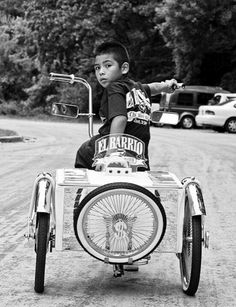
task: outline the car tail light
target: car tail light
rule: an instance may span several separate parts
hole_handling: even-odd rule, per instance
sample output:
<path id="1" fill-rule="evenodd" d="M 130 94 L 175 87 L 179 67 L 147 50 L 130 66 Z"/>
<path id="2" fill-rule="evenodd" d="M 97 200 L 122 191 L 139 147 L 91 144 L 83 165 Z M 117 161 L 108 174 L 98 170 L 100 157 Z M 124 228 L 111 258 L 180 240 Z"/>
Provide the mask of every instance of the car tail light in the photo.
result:
<path id="1" fill-rule="evenodd" d="M 210 110 L 206 110 L 205 113 L 207 115 L 215 115 L 215 112 Z"/>

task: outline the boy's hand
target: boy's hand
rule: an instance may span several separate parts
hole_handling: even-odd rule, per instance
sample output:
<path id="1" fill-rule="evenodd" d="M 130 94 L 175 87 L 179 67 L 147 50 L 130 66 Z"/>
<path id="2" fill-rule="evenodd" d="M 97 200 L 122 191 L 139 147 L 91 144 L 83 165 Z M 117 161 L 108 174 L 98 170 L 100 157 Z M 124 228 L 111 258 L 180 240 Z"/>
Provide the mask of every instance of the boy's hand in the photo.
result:
<path id="1" fill-rule="evenodd" d="M 178 83 L 175 79 L 170 79 L 172 80 L 167 80 L 164 82 L 165 86 L 165 92 L 168 93 L 172 93 L 176 90 L 175 89 L 179 88 L 179 84 Z"/>
<path id="2" fill-rule="evenodd" d="M 99 159 L 102 161 L 97 162 L 95 168 L 96 171 L 102 171 L 107 167 L 125 168 L 128 168 L 129 166 L 127 161 L 121 156 L 113 155 L 111 155 L 113 154 L 105 156 L 103 159 Z"/>
<path id="3" fill-rule="evenodd" d="M 180 87 L 184 88 L 184 84 L 183 83 L 179 83 L 174 79 L 170 79 L 172 80 L 167 80 L 164 82 L 158 82 L 148 83 L 147 85 L 149 86 L 151 94 L 151 96 L 154 96 L 163 92 L 170 93 L 172 93 L 176 90 L 174 89 L 182 88 Z"/>
<path id="4" fill-rule="evenodd" d="M 102 171 L 104 169 L 105 165 L 104 163 L 98 163 L 97 165 L 96 163 L 95 170 L 96 171 Z"/>

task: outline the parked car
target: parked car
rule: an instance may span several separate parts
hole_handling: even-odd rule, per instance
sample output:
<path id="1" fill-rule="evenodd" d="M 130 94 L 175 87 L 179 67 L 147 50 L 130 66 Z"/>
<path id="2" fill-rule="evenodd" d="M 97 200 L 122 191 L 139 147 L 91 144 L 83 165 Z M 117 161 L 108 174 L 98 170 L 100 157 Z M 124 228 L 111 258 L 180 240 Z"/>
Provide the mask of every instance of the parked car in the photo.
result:
<path id="1" fill-rule="evenodd" d="M 196 117 L 196 122 L 198 126 L 203 127 L 210 127 L 218 131 L 226 131 L 230 133 L 236 133 L 236 98 L 232 98 L 224 102 L 214 105 L 202 106 L 199 108 L 199 112 L 197 116 Z"/>
<path id="2" fill-rule="evenodd" d="M 229 101 L 231 98 L 235 98 L 236 100 L 236 93 L 216 93 L 212 99 L 210 100 L 209 100 L 208 104 L 210 105 L 214 105 Z"/>
<path id="3" fill-rule="evenodd" d="M 179 114 L 179 121 L 178 126 L 179 126 L 185 129 L 192 129 L 195 125 L 195 117 L 198 113 L 198 108 L 202 105 L 207 105 L 209 100 L 213 98 L 215 93 L 229 93 L 229 92 L 219 87 L 201 86 L 187 86 L 183 89 L 178 89 L 172 94 L 163 94 L 160 103 L 160 110 L 164 110 L 172 112 L 175 112 Z"/>
<path id="4" fill-rule="evenodd" d="M 155 112 L 160 110 L 160 102 L 162 98 L 162 94 L 158 94 L 158 95 L 152 97 L 151 100 L 151 113 Z M 159 127 L 163 126 L 163 124 L 161 124 L 153 123 L 151 119 L 150 125 L 151 124 L 152 126 Z"/>

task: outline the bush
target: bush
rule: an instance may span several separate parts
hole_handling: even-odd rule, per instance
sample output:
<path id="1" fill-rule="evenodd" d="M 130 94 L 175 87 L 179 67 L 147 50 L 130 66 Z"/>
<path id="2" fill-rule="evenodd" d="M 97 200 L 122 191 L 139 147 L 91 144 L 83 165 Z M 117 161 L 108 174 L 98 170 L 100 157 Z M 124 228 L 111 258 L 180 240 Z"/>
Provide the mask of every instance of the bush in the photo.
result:
<path id="1" fill-rule="evenodd" d="M 0 114 L 3 115 L 16 115 L 20 113 L 21 113 L 22 107 L 22 105 L 18 103 L 20 102 L 14 101 L 7 101 L 9 102 L 4 102 L 0 104 Z"/>
<path id="2" fill-rule="evenodd" d="M 25 103 L 30 109 L 39 108 L 43 110 L 46 108 L 47 104 L 47 96 L 50 95 L 55 94 L 55 89 L 54 85 L 49 82 L 49 78 L 48 77 L 43 75 L 44 76 L 41 76 L 38 82 L 34 84 L 30 87 L 26 89 L 25 90 L 28 95 L 28 98 Z"/>

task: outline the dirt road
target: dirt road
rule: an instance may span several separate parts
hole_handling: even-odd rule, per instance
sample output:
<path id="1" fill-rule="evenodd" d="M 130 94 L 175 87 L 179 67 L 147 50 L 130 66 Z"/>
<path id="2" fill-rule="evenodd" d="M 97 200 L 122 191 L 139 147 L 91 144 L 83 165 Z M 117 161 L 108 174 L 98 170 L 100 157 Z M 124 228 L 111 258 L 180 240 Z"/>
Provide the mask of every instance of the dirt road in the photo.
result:
<path id="1" fill-rule="evenodd" d="M 203 250 L 203 260 L 200 284 L 196 297 L 188 297 L 182 294 L 178 261 L 173 254 L 153 254 L 151 261 L 148 265 L 140 267 L 139 272 L 126 272 L 124 277 L 115 279 L 112 275 L 112 267 L 94 259 L 83 251 L 75 252 L 53 252 L 47 256 L 45 291 L 41 296 L 33 291 L 35 258 L 33 248 L 25 247 L 23 235 L 25 231 L 27 214 L 34 179 L 40 171 L 50 171 L 53 175 L 56 168 L 72 168 L 78 144 L 87 139 L 87 125 L 81 124 L 39 122 L 0 118 L 0 129 L 13 129 L 26 138 L 24 143 L 0 143 L 0 273 L 0 306 L 123 306 L 127 307 L 132 306 L 236 306 L 235 290 L 236 286 L 236 202 L 236 135 L 219 134 L 209 130 L 195 130 L 189 131 L 164 128 L 151 128 L 152 138 L 150 149 L 151 169 L 167 169 L 174 173 L 181 179 L 187 176 L 196 176 L 202 184 L 207 212 L 206 227 L 210 232 L 210 250 Z"/>

